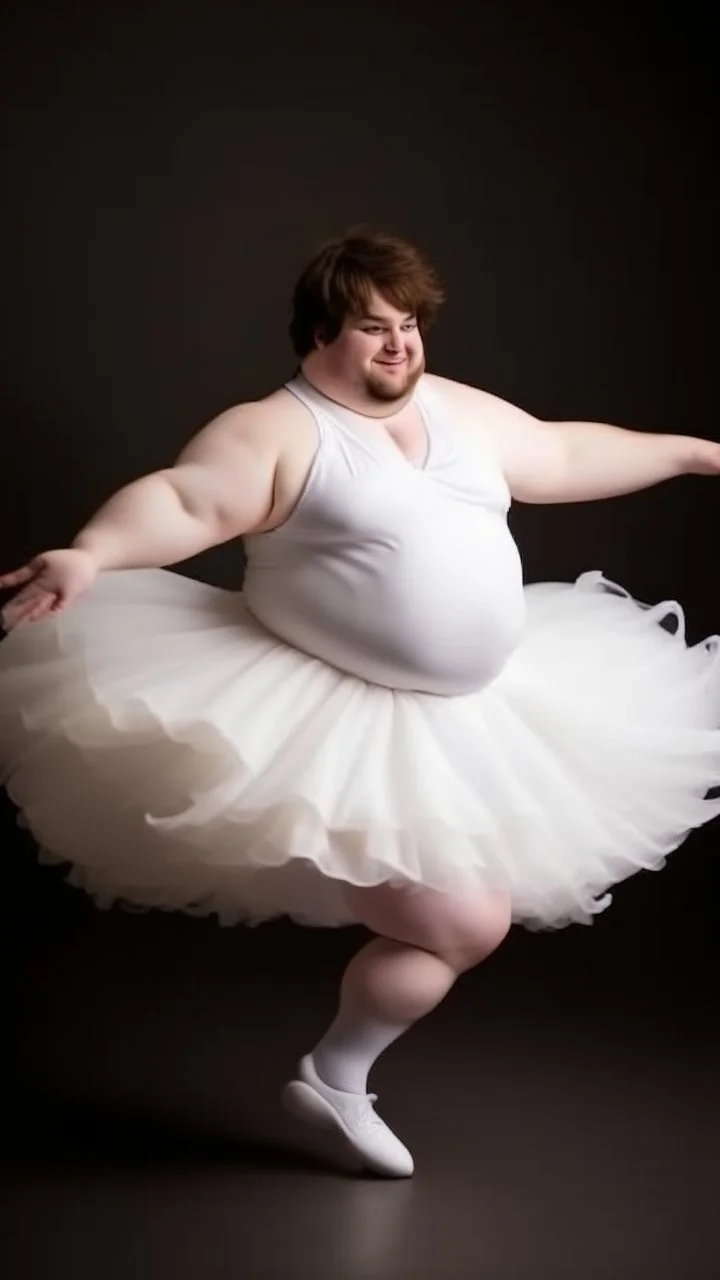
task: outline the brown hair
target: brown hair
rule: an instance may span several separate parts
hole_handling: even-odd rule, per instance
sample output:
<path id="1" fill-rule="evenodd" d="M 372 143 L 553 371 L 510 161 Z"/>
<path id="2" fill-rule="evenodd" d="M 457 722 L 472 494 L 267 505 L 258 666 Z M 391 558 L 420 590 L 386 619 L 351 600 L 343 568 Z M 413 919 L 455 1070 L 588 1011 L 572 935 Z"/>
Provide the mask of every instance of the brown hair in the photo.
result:
<path id="1" fill-rule="evenodd" d="M 445 296 L 436 272 L 419 250 L 404 240 L 370 228 L 358 227 L 347 234 L 322 246 L 303 271 L 293 291 L 289 332 L 295 353 L 302 358 L 315 348 L 315 331 L 322 330 L 325 341 L 332 342 L 338 335 L 348 315 L 360 315 L 368 305 L 372 288 L 376 288 L 390 304 L 416 316 L 420 333 L 424 337 Z"/>

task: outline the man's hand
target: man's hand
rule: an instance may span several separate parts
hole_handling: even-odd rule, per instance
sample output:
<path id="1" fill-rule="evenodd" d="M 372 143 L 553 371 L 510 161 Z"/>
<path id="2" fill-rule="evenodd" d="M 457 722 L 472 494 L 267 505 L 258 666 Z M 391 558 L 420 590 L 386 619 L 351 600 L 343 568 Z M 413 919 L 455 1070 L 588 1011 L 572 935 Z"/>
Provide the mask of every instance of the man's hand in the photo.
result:
<path id="1" fill-rule="evenodd" d="M 98 566 L 89 553 L 78 549 L 67 548 L 53 550 L 41 554 L 19 569 L 0 576 L 0 589 L 24 587 L 1 611 L 2 624 L 8 632 L 21 624 L 39 621 L 50 614 L 55 614 L 68 608 L 90 589 L 98 574 Z"/>

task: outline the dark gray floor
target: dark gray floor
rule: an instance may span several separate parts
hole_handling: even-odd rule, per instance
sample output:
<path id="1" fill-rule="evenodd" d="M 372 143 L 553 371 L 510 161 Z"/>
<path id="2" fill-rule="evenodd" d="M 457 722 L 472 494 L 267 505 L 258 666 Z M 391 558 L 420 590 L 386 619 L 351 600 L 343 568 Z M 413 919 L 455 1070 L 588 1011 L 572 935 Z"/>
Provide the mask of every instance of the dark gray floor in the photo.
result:
<path id="1" fill-rule="evenodd" d="M 184 1111 L 207 1136 L 182 1139 L 168 1115 L 168 1131 L 107 1115 L 66 1117 L 66 1125 L 15 1161 L 11 1186 L 5 1191 L 4 1275 L 22 1280 L 56 1275 L 115 1280 L 157 1277 L 312 1277 L 318 1280 L 397 1280 L 401 1277 L 455 1280 L 549 1277 L 595 1280 L 709 1280 L 720 1272 L 717 1213 L 717 1062 L 624 1037 L 584 1043 L 564 1038 L 559 1025 L 532 1026 L 515 1034 L 489 1023 L 487 1053 L 470 1057 L 460 1031 L 441 1022 L 442 1054 L 422 1035 L 382 1075 L 386 1114 L 416 1152 L 417 1174 L 410 1182 L 390 1183 L 339 1176 L 281 1149 L 249 1144 L 232 1093 L 215 1098 L 214 1124 L 188 1080 Z M 223 1141 L 210 1137 L 222 1126 Z"/>
<path id="2" fill-rule="evenodd" d="M 496 957 L 461 984 L 444 1006 L 389 1051 L 372 1075 L 381 1112 L 416 1154 L 414 1179 L 394 1184 L 335 1173 L 297 1148 L 298 1132 L 277 1107 L 277 1093 L 298 1054 L 309 1047 L 331 1010 L 336 974 L 358 940 L 353 934 L 298 933 L 294 948 L 291 928 L 223 932 L 194 921 L 155 920 L 83 912 L 53 930 L 48 919 L 15 947 L 7 1018 L 9 1037 L 0 1269 L 7 1280 L 104 1280 L 211 1279 L 411 1280 L 707 1280 L 720 1274 L 718 1041 L 713 1025 L 713 979 L 694 987 L 651 946 L 625 961 L 602 927 L 549 938 L 517 934 Z"/>

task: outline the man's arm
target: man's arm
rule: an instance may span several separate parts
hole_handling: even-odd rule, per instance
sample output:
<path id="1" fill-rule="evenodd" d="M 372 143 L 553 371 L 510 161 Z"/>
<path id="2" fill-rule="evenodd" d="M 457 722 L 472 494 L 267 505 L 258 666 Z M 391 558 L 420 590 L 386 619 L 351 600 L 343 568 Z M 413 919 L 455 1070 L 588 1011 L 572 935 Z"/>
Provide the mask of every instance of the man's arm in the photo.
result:
<path id="1" fill-rule="evenodd" d="M 22 567 L 0 577 L 0 588 L 22 588 L 0 612 L 3 627 L 9 631 L 22 624 L 33 623 L 69 608 L 91 587 L 100 571 L 173 565 L 211 547 L 261 527 L 271 513 L 280 444 L 273 408 L 265 401 L 227 411 L 195 436 L 172 467 L 141 477 L 112 496 L 78 534 L 70 548 L 58 548 L 38 554 Z"/>
<path id="2" fill-rule="evenodd" d="M 438 379 L 461 414 L 466 429 L 475 430 L 498 459 L 515 500 L 530 503 L 556 503 L 595 500 L 627 494 L 684 474 L 720 474 L 720 443 L 696 437 L 639 432 L 599 422 L 544 422 L 498 397 L 473 387 Z"/>
<path id="3" fill-rule="evenodd" d="M 264 406 L 246 405 L 227 411 L 201 430 L 188 444 L 172 467 L 141 477 L 114 494 L 91 519 L 74 540 L 73 547 L 89 552 L 100 569 L 134 568 L 172 565 L 252 530 L 268 518 L 272 505 L 278 449 Z"/>

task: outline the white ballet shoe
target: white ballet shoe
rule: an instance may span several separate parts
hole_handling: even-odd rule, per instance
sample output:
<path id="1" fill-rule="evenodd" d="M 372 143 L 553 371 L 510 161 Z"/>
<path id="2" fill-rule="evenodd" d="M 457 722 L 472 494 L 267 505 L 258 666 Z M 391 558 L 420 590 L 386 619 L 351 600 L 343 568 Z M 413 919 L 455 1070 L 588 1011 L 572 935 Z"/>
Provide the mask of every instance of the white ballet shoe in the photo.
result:
<path id="1" fill-rule="evenodd" d="M 338 1136 L 346 1153 L 352 1157 L 354 1166 L 360 1166 L 387 1177 L 410 1177 L 414 1171 L 414 1162 L 410 1153 L 375 1112 L 372 1104 L 378 1099 L 376 1094 L 363 1095 L 336 1090 L 327 1085 L 316 1075 L 311 1055 L 306 1055 L 299 1064 L 298 1078 L 289 1082 L 283 1089 L 282 1100 L 286 1108 L 296 1117 L 320 1129 L 331 1132 Z"/>

